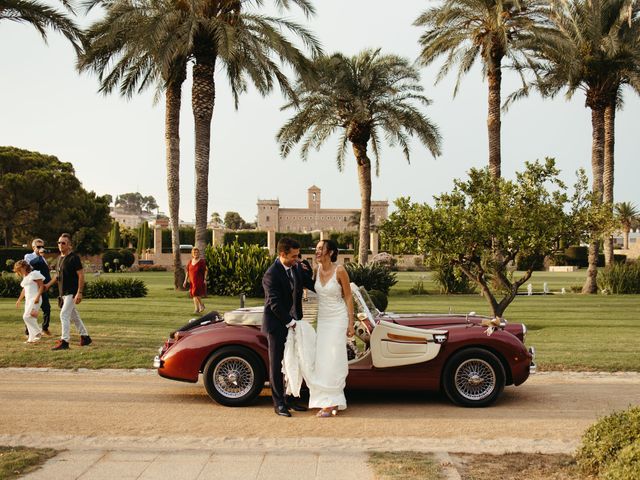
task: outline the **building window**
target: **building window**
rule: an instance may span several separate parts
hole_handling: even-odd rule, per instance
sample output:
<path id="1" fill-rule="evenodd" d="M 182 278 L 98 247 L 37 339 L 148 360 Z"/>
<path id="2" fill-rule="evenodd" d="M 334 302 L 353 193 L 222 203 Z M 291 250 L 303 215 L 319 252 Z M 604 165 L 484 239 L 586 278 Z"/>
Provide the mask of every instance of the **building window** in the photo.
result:
<path id="1" fill-rule="evenodd" d="M 270 217 L 268 216 L 266 216 L 266 221 L 269 222 L 270 221 Z"/>

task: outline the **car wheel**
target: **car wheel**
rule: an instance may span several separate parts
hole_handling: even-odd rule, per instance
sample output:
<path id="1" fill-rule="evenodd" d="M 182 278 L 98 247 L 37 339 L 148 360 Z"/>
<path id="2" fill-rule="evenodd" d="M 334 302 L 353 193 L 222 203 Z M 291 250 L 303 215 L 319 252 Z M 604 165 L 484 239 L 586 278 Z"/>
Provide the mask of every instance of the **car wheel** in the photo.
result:
<path id="1" fill-rule="evenodd" d="M 263 388 L 265 379 L 264 369 L 260 360 L 257 355 L 247 349 L 240 347 L 224 347 L 212 355 L 207 362 L 203 370 L 204 384 L 208 395 L 217 402 L 226 406 L 243 406 L 255 400 Z"/>
<path id="2" fill-rule="evenodd" d="M 499 359 L 490 351 L 480 348 L 470 348 L 454 354 L 447 363 L 443 372 L 443 385 L 445 393 L 452 402 L 465 407 L 485 407 L 494 403 L 505 387 L 505 374 L 503 366 Z"/>

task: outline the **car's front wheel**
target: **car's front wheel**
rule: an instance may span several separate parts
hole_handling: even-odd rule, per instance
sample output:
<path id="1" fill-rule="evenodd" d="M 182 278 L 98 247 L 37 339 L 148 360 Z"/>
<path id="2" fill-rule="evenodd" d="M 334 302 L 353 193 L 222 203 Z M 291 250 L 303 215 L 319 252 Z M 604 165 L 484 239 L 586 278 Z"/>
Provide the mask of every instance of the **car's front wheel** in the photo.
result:
<path id="1" fill-rule="evenodd" d="M 214 400 L 222 405 L 235 407 L 249 404 L 259 395 L 264 385 L 265 375 L 261 360 L 250 350 L 240 347 L 224 347 L 212 355 L 207 362 L 203 370 L 204 384 L 208 395 Z"/>
<path id="2" fill-rule="evenodd" d="M 505 372 L 501 362 L 492 352 L 479 348 L 470 348 L 454 354 L 445 366 L 442 379 L 444 390 L 450 400 L 459 405 L 467 407 L 485 407 L 494 403 L 505 387 Z"/>

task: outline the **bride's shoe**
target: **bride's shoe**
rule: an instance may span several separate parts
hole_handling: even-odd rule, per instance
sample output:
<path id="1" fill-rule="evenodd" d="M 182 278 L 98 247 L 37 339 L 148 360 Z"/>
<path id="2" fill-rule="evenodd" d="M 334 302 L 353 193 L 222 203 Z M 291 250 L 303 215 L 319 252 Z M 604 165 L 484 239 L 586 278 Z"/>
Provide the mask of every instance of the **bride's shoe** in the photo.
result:
<path id="1" fill-rule="evenodd" d="M 319 410 L 316 416 L 320 418 L 327 418 L 335 416 L 337 416 L 337 409 L 332 409 L 328 410 L 326 409 L 322 409 L 320 410 Z"/>

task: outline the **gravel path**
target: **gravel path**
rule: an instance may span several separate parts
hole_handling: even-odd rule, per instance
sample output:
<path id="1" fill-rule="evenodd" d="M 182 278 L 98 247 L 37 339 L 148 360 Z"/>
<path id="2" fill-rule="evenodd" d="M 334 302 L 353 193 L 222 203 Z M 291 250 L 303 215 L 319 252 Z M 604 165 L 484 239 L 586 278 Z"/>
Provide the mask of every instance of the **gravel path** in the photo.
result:
<path id="1" fill-rule="evenodd" d="M 242 408 L 225 408 L 210 401 L 201 384 L 186 384 L 162 379 L 152 370 L 88 370 L 72 371 L 6 368 L 0 370 L 0 444 L 42 446 L 73 449 L 168 450 L 185 449 L 200 450 L 205 449 L 255 451 L 289 450 L 304 451 L 333 451 L 407 450 L 474 453 L 516 451 L 554 453 L 572 453 L 584 429 L 599 417 L 638 403 L 640 399 L 640 373 L 587 373 L 561 372 L 539 373 L 520 387 L 508 387 L 495 406 L 485 409 L 467 409 L 454 406 L 438 395 L 407 393 L 388 394 L 356 392 L 348 393 L 349 408 L 336 419 L 317 419 L 311 412 L 295 414 L 290 420 L 273 415 L 267 390 L 254 406 Z"/>

